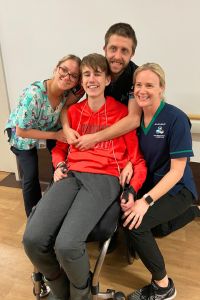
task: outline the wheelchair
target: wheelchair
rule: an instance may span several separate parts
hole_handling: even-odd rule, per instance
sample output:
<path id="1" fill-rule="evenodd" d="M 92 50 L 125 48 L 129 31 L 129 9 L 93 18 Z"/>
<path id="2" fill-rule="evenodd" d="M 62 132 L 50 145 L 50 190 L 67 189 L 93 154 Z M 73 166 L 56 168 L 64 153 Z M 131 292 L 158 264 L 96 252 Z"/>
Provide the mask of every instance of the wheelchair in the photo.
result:
<path id="1" fill-rule="evenodd" d="M 120 207 L 118 201 L 114 201 L 108 209 L 104 214 L 93 230 L 89 235 L 86 242 L 90 242 L 103 241 L 103 245 L 101 249 L 94 268 L 91 283 L 91 300 L 104 299 L 125 300 L 126 298 L 123 292 L 119 291 L 117 292 L 112 289 L 107 289 L 107 291 L 103 292 L 100 291 L 99 278 L 100 274 L 107 252 L 112 236 L 116 230 L 118 226 L 118 222 L 120 214 Z M 43 285 L 41 274 L 36 269 L 32 276 L 33 280 L 33 293 L 37 300 L 42 299 L 43 292 L 41 289 Z M 47 290 L 49 288 L 46 286 Z"/>

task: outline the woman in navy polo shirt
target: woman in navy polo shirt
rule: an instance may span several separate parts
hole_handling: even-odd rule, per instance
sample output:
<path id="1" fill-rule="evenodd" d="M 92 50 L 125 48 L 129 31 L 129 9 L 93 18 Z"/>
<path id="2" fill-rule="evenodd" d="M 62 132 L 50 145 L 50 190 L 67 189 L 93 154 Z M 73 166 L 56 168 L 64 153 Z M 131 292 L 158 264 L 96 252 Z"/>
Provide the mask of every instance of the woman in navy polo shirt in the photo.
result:
<path id="1" fill-rule="evenodd" d="M 174 106 L 164 102 L 163 97 L 165 86 L 165 77 L 164 72 L 158 64 L 152 63 L 147 63 L 137 69 L 134 75 L 134 82 L 135 86 L 134 93 L 136 101 L 143 111 L 141 125 L 138 131 L 140 146 L 147 164 L 148 170 L 148 176 L 139 196 L 135 202 L 131 201 L 131 194 L 129 200 L 126 204 L 122 202 L 121 206 L 124 212 L 124 225 L 129 230 L 130 240 L 134 245 L 136 251 L 146 267 L 152 275 L 152 280 L 150 285 L 144 287 L 129 295 L 128 300 L 148 299 L 153 298 L 160 300 L 167 299 L 174 299 L 176 295 L 176 291 L 172 279 L 168 278 L 163 257 L 158 247 L 151 229 L 158 225 L 174 219 L 185 213 L 195 201 L 197 194 L 195 185 L 189 163 L 190 156 L 193 156 L 192 145 L 192 140 L 190 130 L 191 124 L 186 114 Z"/>

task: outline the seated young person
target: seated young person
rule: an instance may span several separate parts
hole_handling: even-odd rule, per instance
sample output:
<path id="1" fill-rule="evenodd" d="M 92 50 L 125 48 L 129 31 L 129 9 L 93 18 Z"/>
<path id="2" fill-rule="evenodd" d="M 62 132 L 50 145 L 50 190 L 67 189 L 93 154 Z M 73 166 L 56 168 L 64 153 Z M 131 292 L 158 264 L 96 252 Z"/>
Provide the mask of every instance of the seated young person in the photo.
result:
<path id="1" fill-rule="evenodd" d="M 140 189 L 146 177 L 146 169 L 145 162 L 139 150 L 136 132 L 132 131 L 120 137 L 104 142 L 99 143 L 92 149 L 81 151 L 73 145 L 69 146 L 62 142 L 58 142 L 52 153 L 54 167 L 56 168 L 54 175 L 54 183 L 38 204 L 29 219 L 23 238 L 25 251 L 32 262 L 45 276 L 51 289 L 49 299 L 62 300 L 72 299 L 77 300 L 90 300 L 90 271 L 89 260 L 86 247 L 86 241 L 89 234 L 113 202 L 117 200 L 120 192 L 119 174 L 130 159 L 133 166 L 134 172 L 130 182 L 133 194 Z M 81 135 L 94 132 L 111 125 L 127 115 L 127 107 L 117 102 L 111 97 L 104 97 L 104 90 L 110 81 L 108 64 L 104 56 L 97 54 L 91 54 L 83 58 L 81 65 L 82 81 L 83 88 L 88 96 L 84 101 L 71 106 L 68 110 L 68 116 L 71 127 Z"/>

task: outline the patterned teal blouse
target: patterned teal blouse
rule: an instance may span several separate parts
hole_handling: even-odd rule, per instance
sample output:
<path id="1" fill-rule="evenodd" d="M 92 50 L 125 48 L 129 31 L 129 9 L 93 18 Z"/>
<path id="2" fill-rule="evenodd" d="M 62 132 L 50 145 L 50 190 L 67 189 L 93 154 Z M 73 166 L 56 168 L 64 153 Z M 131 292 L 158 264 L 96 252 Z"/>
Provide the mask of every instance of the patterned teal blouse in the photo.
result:
<path id="1" fill-rule="evenodd" d="M 36 81 L 23 90 L 18 100 L 18 104 L 16 108 L 10 115 L 8 121 L 6 125 L 6 129 L 11 127 L 11 132 L 10 145 L 20 150 L 28 150 L 38 146 L 38 139 L 24 138 L 16 136 L 16 125 L 23 129 L 38 129 L 42 131 L 57 131 L 60 127 L 59 119 L 60 113 L 67 99 L 69 92 L 67 91 L 62 99 L 60 103 L 55 110 L 51 106 L 48 97 L 44 81 Z"/>

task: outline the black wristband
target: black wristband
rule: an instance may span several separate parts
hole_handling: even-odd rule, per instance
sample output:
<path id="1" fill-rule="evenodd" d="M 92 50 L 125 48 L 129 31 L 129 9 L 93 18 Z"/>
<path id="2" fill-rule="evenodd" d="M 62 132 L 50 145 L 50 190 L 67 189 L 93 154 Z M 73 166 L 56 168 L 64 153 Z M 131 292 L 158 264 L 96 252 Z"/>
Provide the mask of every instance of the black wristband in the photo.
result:
<path id="1" fill-rule="evenodd" d="M 125 199 L 127 203 L 129 195 L 130 192 L 133 196 L 134 198 L 135 199 L 137 195 L 134 189 L 131 185 L 127 184 L 125 184 L 123 189 L 121 198 Z"/>
<path id="2" fill-rule="evenodd" d="M 57 164 L 56 169 L 60 168 L 64 168 L 62 167 L 67 168 L 66 163 L 65 162 L 61 162 Z"/>
<path id="3" fill-rule="evenodd" d="M 151 206 L 154 204 L 154 201 L 150 195 L 146 194 L 143 196 L 143 197 L 148 205 Z"/>
<path id="4" fill-rule="evenodd" d="M 129 188 L 129 193 L 132 193 L 134 197 L 134 200 L 136 198 L 137 194 L 133 187 L 130 185 Z"/>

